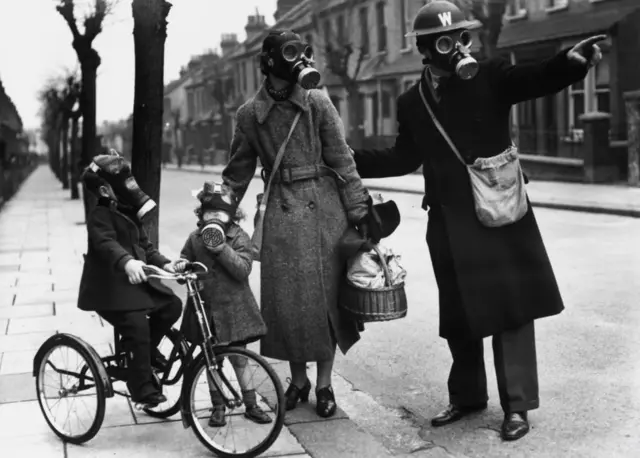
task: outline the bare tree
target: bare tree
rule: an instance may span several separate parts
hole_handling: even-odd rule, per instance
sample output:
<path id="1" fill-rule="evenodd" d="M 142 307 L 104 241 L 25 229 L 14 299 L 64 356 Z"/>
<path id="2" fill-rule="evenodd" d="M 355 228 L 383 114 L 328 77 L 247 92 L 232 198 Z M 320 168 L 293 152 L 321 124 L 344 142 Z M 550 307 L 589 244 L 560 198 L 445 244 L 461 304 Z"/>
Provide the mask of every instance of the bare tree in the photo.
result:
<path id="1" fill-rule="evenodd" d="M 75 194 L 72 187 L 71 194 L 71 199 L 78 199 L 78 192 L 77 188 L 79 171 L 77 165 L 77 160 L 73 155 L 75 149 L 71 144 L 71 156 L 70 149 L 69 128 L 74 116 L 74 111 L 80 111 L 76 106 L 78 104 L 81 90 L 81 83 L 75 74 L 70 74 L 65 78 L 64 86 L 61 92 L 61 99 L 62 119 L 61 123 L 62 159 L 62 163 L 61 168 L 63 189 L 68 189 L 75 185 Z"/>
<path id="2" fill-rule="evenodd" d="M 319 42 L 314 48 L 324 62 L 325 69 L 338 78 L 347 92 L 347 118 L 349 129 L 347 136 L 352 145 L 361 145 L 364 139 L 364 130 L 362 126 L 364 118 L 364 109 L 361 99 L 358 80 L 365 60 L 373 54 L 368 37 L 371 30 L 362 31 L 359 27 L 353 27 L 354 21 L 358 20 L 356 14 L 361 9 L 356 7 L 362 2 L 358 0 L 347 0 L 339 13 L 323 17 L 322 10 L 325 3 L 321 2 L 314 2 L 312 17 L 312 27 Z"/>
<path id="3" fill-rule="evenodd" d="M 58 81 L 52 78 L 39 93 L 39 98 L 41 105 L 41 129 L 43 140 L 46 144 L 48 148 L 49 160 L 50 168 L 58 179 L 62 181 L 60 149 L 60 145 L 62 117 L 63 112 L 62 107 L 62 96 Z"/>
<path id="4" fill-rule="evenodd" d="M 229 115 L 226 105 L 229 99 L 229 95 L 234 93 L 234 80 L 232 76 L 224 67 L 224 60 L 217 65 L 213 78 L 211 92 L 212 96 L 218 107 L 221 123 L 222 136 L 221 141 L 225 146 L 224 150 L 228 151 L 230 142 Z M 223 162 L 226 163 L 229 158 L 225 157 Z"/>
<path id="5" fill-rule="evenodd" d="M 153 243 L 157 244 L 159 239 L 158 227 L 162 158 L 164 75 L 164 50 L 167 33 L 167 17 L 172 5 L 165 0 L 133 0 L 132 7 L 134 22 L 135 72 L 135 83 L 133 119 L 132 171 L 142 189 L 158 203 L 158 209 L 146 223 L 146 228 Z"/>
<path id="6" fill-rule="evenodd" d="M 96 140 L 96 88 L 97 70 L 101 62 L 100 56 L 93 47 L 93 41 L 101 32 L 104 21 L 113 3 L 106 0 L 94 0 L 93 10 L 83 19 L 84 33 L 80 32 L 75 12 L 75 0 L 55 0 L 58 4 L 56 9 L 68 25 L 73 37 L 72 45 L 77 55 L 81 70 L 82 84 L 80 98 L 80 105 L 83 117 L 82 130 L 82 147 L 79 167 L 87 166 L 95 154 Z M 88 194 L 84 192 L 85 216 L 89 210 Z"/>
<path id="7" fill-rule="evenodd" d="M 181 113 L 179 109 L 174 109 L 171 113 L 173 124 L 172 128 L 173 130 L 173 148 L 178 164 L 177 164 L 180 169 L 182 165 L 183 153 L 183 149 L 180 141 L 181 117 Z"/>

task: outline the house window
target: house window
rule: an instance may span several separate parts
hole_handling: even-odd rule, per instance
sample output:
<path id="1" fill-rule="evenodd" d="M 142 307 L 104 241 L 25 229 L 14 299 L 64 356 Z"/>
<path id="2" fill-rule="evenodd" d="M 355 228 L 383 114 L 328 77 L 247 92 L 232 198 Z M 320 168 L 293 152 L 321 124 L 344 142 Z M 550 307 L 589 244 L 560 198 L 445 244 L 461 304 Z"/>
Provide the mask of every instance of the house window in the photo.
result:
<path id="1" fill-rule="evenodd" d="M 324 22 L 323 32 L 324 38 L 325 47 L 326 46 L 330 45 L 332 41 L 331 32 L 331 22 L 328 20 Z"/>
<path id="2" fill-rule="evenodd" d="M 340 115 L 340 98 L 336 96 L 330 96 L 330 99 L 332 103 Z"/>
<path id="3" fill-rule="evenodd" d="M 404 36 L 408 32 L 413 30 L 413 22 L 420 8 L 427 4 L 430 0 L 400 0 L 401 14 L 401 31 L 402 37 L 401 39 L 402 49 L 410 49 L 411 45 L 410 41 Z"/>
<path id="4" fill-rule="evenodd" d="M 564 7 L 568 5 L 568 0 L 545 0 L 546 3 L 545 6 L 548 9 L 553 9 L 560 8 Z"/>
<path id="5" fill-rule="evenodd" d="M 385 11 L 385 4 L 383 1 L 379 1 L 376 5 L 376 15 L 377 19 L 376 26 L 377 24 L 378 51 L 381 52 L 385 51 L 387 46 L 386 39 Z"/>
<path id="6" fill-rule="evenodd" d="M 608 54 L 604 52 L 603 58 L 598 65 L 593 68 L 595 83 L 595 109 L 601 112 L 610 113 L 610 63 Z"/>
<path id="7" fill-rule="evenodd" d="M 360 35 L 361 51 L 362 55 L 368 55 L 370 52 L 369 31 L 368 20 L 368 8 L 364 7 L 359 10 L 359 17 Z"/>
<path id="8" fill-rule="evenodd" d="M 507 4 L 506 17 L 516 17 L 524 15 L 526 12 L 526 0 L 509 0 Z"/>
<path id="9" fill-rule="evenodd" d="M 337 42 L 340 46 L 345 44 L 345 23 L 344 19 L 345 19 L 343 15 L 339 15 L 336 19 L 336 34 Z"/>
<path id="10" fill-rule="evenodd" d="M 382 105 L 381 109 L 383 118 L 390 118 L 391 116 L 391 94 L 387 91 L 383 91 L 382 94 Z"/>
<path id="11" fill-rule="evenodd" d="M 406 35 L 408 29 L 408 25 L 407 10 L 408 12 L 407 1 L 409 0 L 400 0 L 400 16 L 401 48 L 403 50 L 408 48 L 408 41 Z"/>
<path id="12" fill-rule="evenodd" d="M 606 112 L 610 112 L 610 62 L 608 53 L 603 53 L 603 57 L 599 64 L 591 69 L 584 80 L 578 82 L 570 87 L 568 92 L 569 94 L 568 102 L 569 126 L 571 130 L 581 130 L 583 126 L 579 118 L 582 114 L 595 111 Z"/>

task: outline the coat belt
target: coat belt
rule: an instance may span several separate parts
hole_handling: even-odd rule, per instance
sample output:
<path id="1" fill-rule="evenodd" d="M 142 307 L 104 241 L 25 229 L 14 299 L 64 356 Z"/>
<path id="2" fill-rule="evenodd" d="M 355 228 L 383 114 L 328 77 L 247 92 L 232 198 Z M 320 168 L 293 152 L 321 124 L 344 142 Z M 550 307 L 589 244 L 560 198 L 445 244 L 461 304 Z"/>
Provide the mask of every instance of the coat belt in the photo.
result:
<path id="1" fill-rule="evenodd" d="M 275 172 L 273 183 L 279 183 L 277 182 L 288 184 L 298 181 L 313 179 L 323 176 L 334 175 L 333 171 L 327 167 L 319 164 L 314 165 L 295 167 L 282 167 Z M 261 173 L 263 181 L 267 182 L 272 172 L 264 167 Z"/>

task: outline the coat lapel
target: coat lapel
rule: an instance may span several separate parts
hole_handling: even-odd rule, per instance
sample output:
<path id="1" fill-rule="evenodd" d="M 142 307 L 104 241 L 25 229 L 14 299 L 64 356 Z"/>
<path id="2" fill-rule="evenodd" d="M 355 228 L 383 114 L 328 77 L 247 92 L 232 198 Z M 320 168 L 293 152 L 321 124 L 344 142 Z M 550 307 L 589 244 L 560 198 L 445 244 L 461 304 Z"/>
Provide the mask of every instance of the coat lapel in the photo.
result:
<path id="1" fill-rule="evenodd" d="M 303 89 L 300 85 L 295 84 L 293 92 L 287 101 L 283 102 L 276 102 L 268 93 L 264 83 L 263 83 L 253 99 L 253 102 L 258 123 L 263 124 L 266 120 L 271 109 L 277 103 L 290 103 L 304 111 L 308 111 L 309 109 L 308 90 Z"/>

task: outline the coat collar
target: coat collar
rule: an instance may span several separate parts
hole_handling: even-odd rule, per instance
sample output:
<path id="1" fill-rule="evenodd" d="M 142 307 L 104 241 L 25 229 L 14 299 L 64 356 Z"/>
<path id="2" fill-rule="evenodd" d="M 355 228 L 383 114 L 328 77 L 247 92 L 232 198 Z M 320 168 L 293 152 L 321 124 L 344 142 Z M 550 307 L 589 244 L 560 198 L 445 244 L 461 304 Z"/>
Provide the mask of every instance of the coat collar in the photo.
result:
<path id="1" fill-rule="evenodd" d="M 299 85 L 295 84 L 293 92 L 287 101 L 283 102 L 277 102 L 269 95 L 264 82 L 254 97 L 254 104 L 258 123 L 263 125 L 272 107 L 277 103 L 285 103 L 290 102 L 304 111 L 309 111 L 308 91 L 304 89 Z"/>

